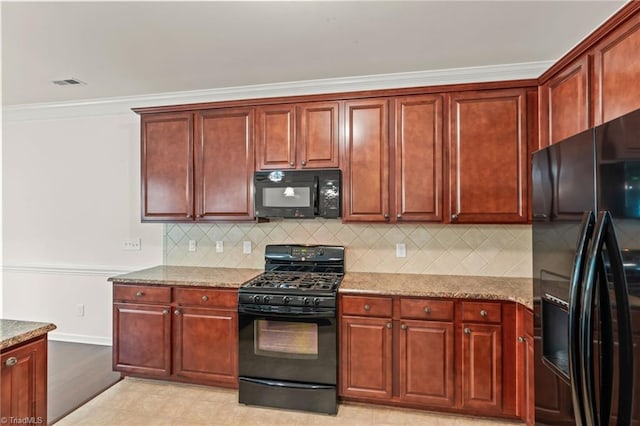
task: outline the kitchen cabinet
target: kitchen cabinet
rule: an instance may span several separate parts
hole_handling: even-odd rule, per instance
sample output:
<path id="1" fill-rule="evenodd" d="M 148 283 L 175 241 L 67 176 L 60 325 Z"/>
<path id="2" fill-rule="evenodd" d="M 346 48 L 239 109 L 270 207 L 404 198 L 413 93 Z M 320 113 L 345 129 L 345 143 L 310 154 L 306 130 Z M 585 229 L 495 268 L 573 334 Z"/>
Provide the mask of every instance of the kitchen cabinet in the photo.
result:
<path id="1" fill-rule="evenodd" d="M 0 357 L 0 403 L 0 410 L 2 418 L 2 424 L 11 419 L 21 420 L 26 419 L 33 419 L 33 423 L 47 424 L 47 334 L 3 351 Z"/>
<path id="2" fill-rule="evenodd" d="M 449 220 L 455 223 L 526 223 L 528 219 L 528 154 L 527 89 L 504 89 L 454 93 L 450 95 L 449 126 L 450 130 L 449 151 Z"/>
<path id="3" fill-rule="evenodd" d="M 237 388 L 237 291 L 196 287 L 188 288 L 175 287 L 114 284 L 114 326 L 113 369 L 129 375 Z"/>
<path id="4" fill-rule="evenodd" d="M 261 170 L 280 169 L 327 168 L 337 168 L 339 164 L 339 102 L 326 101 L 295 104 L 289 104 L 262 106 L 257 108 L 256 138 L 257 168 Z"/>
<path id="5" fill-rule="evenodd" d="M 142 142 L 142 222 L 159 221 L 179 222 L 229 220 L 240 221 L 253 219 L 253 174 L 254 164 L 253 127 L 253 108 L 224 108 L 194 112 L 143 114 L 141 120 Z"/>
<path id="6" fill-rule="evenodd" d="M 583 56 L 544 83 L 540 87 L 540 143 L 539 148 L 543 148 L 589 128 L 590 98 L 589 60 L 587 56 Z"/>
<path id="7" fill-rule="evenodd" d="M 461 413 L 505 417 L 516 417 L 516 394 L 520 395 L 516 381 L 516 354 L 515 304 L 483 301 L 462 301 L 416 297 L 364 295 L 345 295 L 340 296 L 340 396 L 345 399 L 363 402 L 381 403 L 416 408 L 440 409 Z M 503 319 L 515 325 L 503 325 Z"/>
<path id="8" fill-rule="evenodd" d="M 376 298 L 343 296 L 342 301 L 342 310 L 345 315 L 340 320 L 340 395 L 385 400 L 392 397 L 392 341 L 391 298 Z"/>

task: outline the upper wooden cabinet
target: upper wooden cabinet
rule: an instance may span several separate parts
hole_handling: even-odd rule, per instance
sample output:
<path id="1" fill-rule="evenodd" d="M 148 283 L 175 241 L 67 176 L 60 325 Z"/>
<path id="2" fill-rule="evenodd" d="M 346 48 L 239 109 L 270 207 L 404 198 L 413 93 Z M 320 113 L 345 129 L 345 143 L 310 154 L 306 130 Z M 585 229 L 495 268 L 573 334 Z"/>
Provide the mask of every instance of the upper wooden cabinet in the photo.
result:
<path id="1" fill-rule="evenodd" d="M 617 28 L 601 40 L 593 49 L 593 84 L 592 89 L 594 104 L 594 125 L 598 125 L 604 122 L 611 120 L 634 110 L 640 108 L 640 85 L 638 81 L 640 77 L 640 26 L 640 14 L 636 13 L 631 19 Z"/>
<path id="2" fill-rule="evenodd" d="M 158 114 L 143 115 L 141 119 L 141 149 L 142 221 L 187 221 L 192 220 L 194 215 L 193 188 L 193 113 L 162 113 Z"/>
<path id="3" fill-rule="evenodd" d="M 450 218 L 452 222 L 465 223 L 526 223 L 528 219 L 528 155 L 527 94 L 526 89 L 493 90 L 455 93 L 451 95 L 450 109 L 449 174 Z"/>
<path id="4" fill-rule="evenodd" d="M 589 62 L 586 56 L 574 62 L 562 71 L 540 86 L 540 148 L 544 147 L 586 130 L 589 126 Z"/>
<path id="5" fill-rule="evenodd" d="M 443 220 L 442 159 L 443 141 L 442 137 L 443 115 L 443 103 L 441 95 L 423 95 L 399 97 L 395 99 L 395 133 L 394 137 L 395 155 L 395 218 L 399 221 L 439 221 Z"/>
<path id="6" fill-rule="evenodd" d="M 141 163 L 142 177 L 142 220 L 146 222 L 153 221 L 165 221 L 178 222 L 218 220 L 253 220 L 253 170 L 254 158 L 253 135 L 253 108 L 230 108 L 181 113 L 163 113 L 143 115 L 141 121 L 142 143 Z"/>
<path id="7" fill-rule="evenodd" d="M 304 104 L 290 104 L 263 106 L 257 108 L 257 123 L 256 127 L 257 147 L 257 168 L 262 170 L 279 169 L 314 168 L 334 168 L 339 166 L 339 102 L 316 102 Z"/>

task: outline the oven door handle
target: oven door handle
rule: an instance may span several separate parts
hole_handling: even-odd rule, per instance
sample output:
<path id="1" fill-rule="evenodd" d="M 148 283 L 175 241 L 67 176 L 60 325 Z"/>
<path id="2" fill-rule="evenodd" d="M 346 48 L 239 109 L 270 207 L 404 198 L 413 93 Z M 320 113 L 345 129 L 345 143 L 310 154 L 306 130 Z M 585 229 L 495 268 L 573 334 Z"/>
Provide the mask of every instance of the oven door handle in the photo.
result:
<path id="1" fill-rule="evenodd" d="M 261 309 L 256 307 L 250 306 L 246 306 L 238 305 L 238 311 L 239 313 L 277 317 L 302 318 L 336 318 L 336 313 L 334 309 L 324 311 L 314 312 L 280 312 L 271 310 L 267 311 Z"/>
<path id="2" fill-rule="evenodd" d="M 240 380 L 270 386 L 282 387 L 304 389 L 333 389 L 336 387 L 333 385 L 326 385 L 318 384 L 302 383 L 285 381 L 281 381 L 262 379 L 249 378 L 245 377 L 241 377 Z"/>

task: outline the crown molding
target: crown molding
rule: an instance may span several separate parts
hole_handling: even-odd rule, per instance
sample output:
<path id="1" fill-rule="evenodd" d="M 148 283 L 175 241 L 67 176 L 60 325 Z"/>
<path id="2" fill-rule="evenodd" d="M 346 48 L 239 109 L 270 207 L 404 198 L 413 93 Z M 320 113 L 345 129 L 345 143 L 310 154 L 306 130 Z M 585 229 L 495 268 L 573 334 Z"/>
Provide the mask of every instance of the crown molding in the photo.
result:
<path id="1" fill-rule="evenodd" d="M 146 95 L 92 99 L 68 102 L 27 104 L 7 106 L 3 107 L 3 122 L 70 118 L 86 116 L 132 114 L 131 109 L 138 108 L 167 105 L 292 96 L 322 94 L 341 92 L 403 88 L 457 84 L 490 82 L 537 78 L 553 65 L 554 61 L 542 61 L 523 63 L 461 68 L 374 75 L 298 81 L 281 83 L 241 86 L 192 91 L 172 92 Z"/>

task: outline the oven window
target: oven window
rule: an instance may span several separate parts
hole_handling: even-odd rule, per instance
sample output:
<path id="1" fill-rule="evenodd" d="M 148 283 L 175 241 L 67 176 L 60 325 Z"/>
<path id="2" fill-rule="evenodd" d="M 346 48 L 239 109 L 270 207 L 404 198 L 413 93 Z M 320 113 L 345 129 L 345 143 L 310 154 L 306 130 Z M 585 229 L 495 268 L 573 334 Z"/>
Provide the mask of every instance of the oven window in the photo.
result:
<path id="1" fill-rule="evenodd" d="M 275 187 L 263 188 L 263 207 L 310 207 L 311 203 L 311 191 L 309 187 Z"/>
<path id="2" fill-rule="evenodd" d="M 256 355 L 270 356 L 281 358 L 308 359 L 318 359 L 318 325 L 314 323 L 261 320 L 255 320 L 254 349 Z"/>

